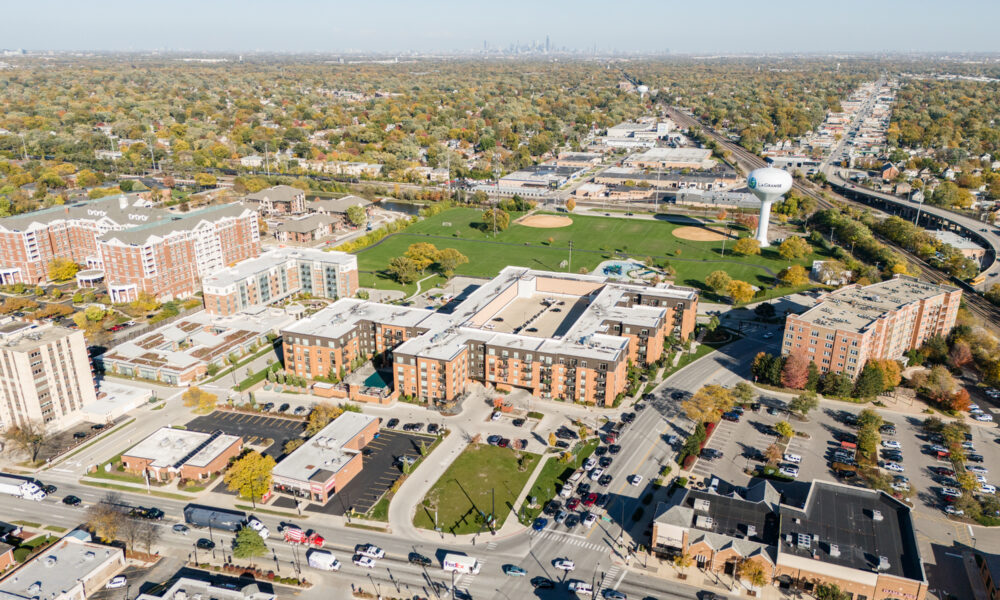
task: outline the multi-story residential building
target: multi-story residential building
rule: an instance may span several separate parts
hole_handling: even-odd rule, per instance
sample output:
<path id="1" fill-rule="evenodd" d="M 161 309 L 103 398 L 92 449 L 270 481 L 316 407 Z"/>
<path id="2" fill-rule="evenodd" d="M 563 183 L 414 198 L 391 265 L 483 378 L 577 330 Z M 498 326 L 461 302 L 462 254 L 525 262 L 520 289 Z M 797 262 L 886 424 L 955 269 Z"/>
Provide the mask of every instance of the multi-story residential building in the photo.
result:
<path id="1" fill-rule="evenodd" d="M 448 402 L 465 392 L 468 382 L 480 382 L 502 389 L 523 388 L 535 395 L 609 406 L 627 387 L 628 364 L 644 365 L 660 359 L 667 336 L 685 339 L 694 331 L 697 302 L 696 290 L 663 284 L 652 286 L 619 283 L 602 276 L 540 271 L 508 266 L 495 278 L 472 292 L 448 314 L 357 300 L 344 299 L 282 331 L 286 366 L 299 375 L 313 377 L 344 373 L 359 359 L 381 355 L 385 364 L 391 364 L 395 392 L 429 401 Z"/>
<path id="2" fill-rule="evenodd" d="M 326 214 L 313 214 L 285 221 L 275 228 L 275 236 L 282 242 L 307 244 L 325 237 L 332 235 L 340 219 Z"/>
<path id="3" fill-rule="evenodd" d="M 358 276 L 357 259 L 355 255 L 335 251 L 329 252 L 306 248 L 277 248 L 217 272 L 203 280 L 203 291 L 206 310 L 211 314 L 230 315 L 279 301 L 301 292 L 323 298 L 339 298 L 352 297 L 358 290 Z"/>
<path id="4" fill-rule="evenodd" d="M 42 283 L 48 280 L 48 266 L 56 258 L 71 260 L 92 270 L 102 271 L 113 302 L 124 302 L 135 299 L 141 291 L 162 299 L 182 297 L 198 292 L 200 278 L 224 266 L 259 253 L 259 237 L 256 212 L 242 203 L 210 207 L 199 211 L 179 214 L 152 207 L 148 201 L 135 196 L 121 196 L 57 206 L 31 213 L 0 219 L 0 283 Z"/>
<path id="5" fill-rule="evenodd" d="M 924 282 L 909 276 L 897 275 L 892 279 L 863 287 L 855 285 L 845 287 L 820 297 L 816 305 L 800 315 L 789 315 L 786 320 L 782 349 L 782 354 L 805 353 L 821 371 L 843 372 L 855 379 L 869 359 L 900 359 L 906 351 L 919 347 L 930 337 L 947 334 L 955 325 L 962 292 L 958 288 Z"/>
<path id="6" fill-rule="evenodd" d="M 264 215 L 279 215 L 300 214 L 305 212 L 305 192 L 300 189 L 286 185 L 279 185 L 247 195 L 247 201 L 251 204 L 256 204 L 259 208 L 259 212 Z"/>
<path id="7" fill-rule="evenodd" d="M 95 385 L 83 332 L 50 325 L 40 327 L 20 321 L 10 320 L 0 326 L 0 429 L 32 422 L 45 423 L 50 430 L 64 429 L 82 420 L 81 411 L 84 405 L 96 401 Z"/>
<path id="8" fill-rule="evenodd" d="M 902 598 L 921 600 L 927 596 L 928 589 L 909 507 L 884 492 L 813 479 L 803 497 L 779 494 L 769 482 L 760 480 L 745 488 L 737 488 L 713 478 L 705 490 L 681 489 L 657 507 L 653 522 L 650 549 L 665 560 L 687 553 L 701 570 L 735 575 L 741 562 L 755 561 L 764 571 L 766 583 L 810 593 L 821 583 L 835 584 L 847 597 L 872 600 L 892 600 Z"/>

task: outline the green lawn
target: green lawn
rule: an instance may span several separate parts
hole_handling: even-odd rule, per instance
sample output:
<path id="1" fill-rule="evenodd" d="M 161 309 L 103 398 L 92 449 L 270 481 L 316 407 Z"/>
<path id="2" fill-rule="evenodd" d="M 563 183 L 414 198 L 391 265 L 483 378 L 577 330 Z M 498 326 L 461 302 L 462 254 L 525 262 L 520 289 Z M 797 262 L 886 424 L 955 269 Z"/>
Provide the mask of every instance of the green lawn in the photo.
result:
<path id="1" fill-rule="evenodd" d="M 418 507 L 414 520 L 414 525 L 421 528 L 433 530 L 436 507 L 438 522 L 445 533 L 468 534 L 486 530 L 478 513 L 490 514 L 494 510 L 497 530 L 501 527 L 540 457 L 535 454 L 523 453 L 523 466 L 519 469 L 515 452 L 510 449 L 482 444 L 468 447 L 451 465 L 435 484 Z"/>
<path id="2" fill-rule="evenodd" d="M 728 241 L 724 257 L 721 242 L 697 242 L 678 239 L 671 234 L 675 228 L 686 225 L 660 220 L 617 219 L 602 217 L 572 215 L 573 224 L 564 228 L 548 229 L 532 228 L 514 224 L 496 236 L 480 227 L 481 210 L 470 208 L 454 208 L 415 223 L 404 231 L 358 252 L 359 269 L 376 273 L 361 275 L 361 285 L 377 281 L 378 287 L 400 289 L 404 287 L 392 281 L 384 271 L 390 259 L 404 254 L 410 244 L 429 241 L 440 248 L 455 248 L 467 256 L 470 262 L 457 268 L 458 275 L 491 277 L 508 264 L 547 270 L 560 270 L 561 261 L 569 261 L 569 241 L 573 241 L 571 271 L 592 270 L 601 262 L 619 253 L 642 259 L 652 257 L 656 263 L 666 259 L 677 270 L 676 283 L 701 288 L 704 278 L 714 270 L 725 270 L 733 278 L 747 281 L 754 285 L 769 287 L 774 283 L 773 276 L 791 264 L 809 265 L 822 255 L 815 253 L 792 263 L 781 258 L 776 247 L 764 249 L 760 256 L 743 257 L 731 254 L 732 241 Z M 788 293 L 789 289 L 784 287 L 777 295 Z M 416 286 L 411 285 L 405 288 L 411 293 Z"/>
<path id="3" fill-rule="evenodd" d="M 538 505 L 534 508 L 525 508 L 523 512 L 528 521 L 532 520 L 540 514 L 543 506 L 547 501 L 555 496 L 572 473 L 581 466 L 585 459 L 590 456 L 599 444 L 599 440 L 595 438 L 581 446 L 569 462 L 561 462 L 558 457 L 551 457 L 541 470 L 528 496 L 534 496 Z"/>

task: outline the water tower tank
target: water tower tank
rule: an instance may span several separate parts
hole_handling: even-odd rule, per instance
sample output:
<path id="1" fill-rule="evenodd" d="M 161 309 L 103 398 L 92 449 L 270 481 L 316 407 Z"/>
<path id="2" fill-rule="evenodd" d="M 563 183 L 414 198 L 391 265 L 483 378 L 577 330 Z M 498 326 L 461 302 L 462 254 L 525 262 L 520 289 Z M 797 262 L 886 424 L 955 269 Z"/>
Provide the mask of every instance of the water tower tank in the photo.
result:
<path id="1" fill-rule="evenodd" d="M 762 203 L 756 237 L 762 247 L 768 247 L 767 234 L 771 205 L 792 188 L 792 176 L 784 170 L 769 167 L 757 169 L 751 172 L 748 178 L 748 188 Z"/>

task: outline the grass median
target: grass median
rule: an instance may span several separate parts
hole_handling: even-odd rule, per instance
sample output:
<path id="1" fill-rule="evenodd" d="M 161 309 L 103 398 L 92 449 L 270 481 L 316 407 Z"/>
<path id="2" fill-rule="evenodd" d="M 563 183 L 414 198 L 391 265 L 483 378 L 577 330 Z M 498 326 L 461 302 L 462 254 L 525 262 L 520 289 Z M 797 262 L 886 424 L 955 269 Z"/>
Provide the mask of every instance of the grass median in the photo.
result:
<path id="1" fill-rule="evenodd" d="M 558 457 L 553 457 L 548 460 L 537 477 L 529 495 L 535 497 L 537 505 L 533 507 L 525 507 L 523 511 L 526 521 L 530 521 L 539 515 L 545 503 L 556 495 L 572 473 L 581 466 L 584 461 L 591 455 L 600 442 L 595 438 L 580 445 L 568 461 L 563 461 Z"/>

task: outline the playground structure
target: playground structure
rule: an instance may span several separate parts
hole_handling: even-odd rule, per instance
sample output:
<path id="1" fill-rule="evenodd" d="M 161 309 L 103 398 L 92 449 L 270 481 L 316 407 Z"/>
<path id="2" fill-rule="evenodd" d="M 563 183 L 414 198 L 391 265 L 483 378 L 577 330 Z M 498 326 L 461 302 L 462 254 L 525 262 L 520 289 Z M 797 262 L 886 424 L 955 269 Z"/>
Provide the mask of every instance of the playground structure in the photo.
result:
<path id="1" fill-rule="evenodd" d="M 662 278 L 665 274 L 661 271 L 637 261 L 631 260 L 610 260 L 605 261 L 598 265 L 593 274 L 607 277 L 618 280 L 640 282 L 648 282 L 658 276 Z"/>

